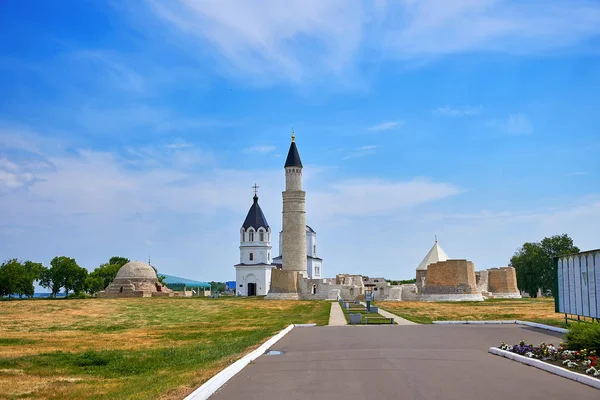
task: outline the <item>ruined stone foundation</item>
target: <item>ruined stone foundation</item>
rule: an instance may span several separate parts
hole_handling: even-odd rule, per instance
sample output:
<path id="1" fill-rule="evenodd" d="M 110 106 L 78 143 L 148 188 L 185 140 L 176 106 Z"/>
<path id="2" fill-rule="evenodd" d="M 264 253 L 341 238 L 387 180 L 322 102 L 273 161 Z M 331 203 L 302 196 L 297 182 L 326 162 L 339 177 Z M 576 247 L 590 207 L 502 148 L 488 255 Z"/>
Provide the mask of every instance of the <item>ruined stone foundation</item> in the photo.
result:
<path id="1" fill-rule="evenodd" d="M 427 267 L 425 285 L 421 299 L 423 301 L 483 301 L 483 297 L 477 288 L 473 262 L 462 259 L 463 260 L 451 260 L 443 261 L 431 264 Z"/>
<path id="2" fill-rule="evenodd" d="M 271 273 L 271 284 L 269 292 L 266 297 L 266 299 L 281 300 L 299 300 L 298 289 L 298 279 L 299 275 L 298 271 L 278 269 L 273 269 Z"/>
<path id="3" fill-rule="evenodd" d="M 488 270 L 488 290 L 493 298 L 521 298 L 520 292 L 517 286 L 516 271 L 513 267 L 503 267 L 499 268 L 493 268 Z"/>

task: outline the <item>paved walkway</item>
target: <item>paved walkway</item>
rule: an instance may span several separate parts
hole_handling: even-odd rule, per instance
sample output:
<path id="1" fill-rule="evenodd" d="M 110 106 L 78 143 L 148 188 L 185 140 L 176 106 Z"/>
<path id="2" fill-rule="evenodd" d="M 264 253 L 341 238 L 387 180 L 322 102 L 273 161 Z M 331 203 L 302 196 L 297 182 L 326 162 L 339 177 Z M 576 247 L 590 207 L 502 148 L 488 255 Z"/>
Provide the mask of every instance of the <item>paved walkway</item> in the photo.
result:
<path id="1" fill-rule="evenodd" d="M 378 313 L 387 318 L 394 318 L 394 320 L 398 325 L 396 326 L 416 325 L 420 325 L 416 323 L 403 318 L 398 316 L 394 314 L 379 308 L 379 309 Z"/>
<path id="2" fill-rule="evenodd" d="M 599 400 L 600 390 L 488 353 L 488 348 L 501 342 L 515 343 L 522 339 L 534 343 L 558 343 L 561 339 L 556 335 L 538 329 L 516 325 L 417 325 L 406 329 L 389 326 L 365 326 L 359 329 L 344 327 L 319 327 L 294 329 L 273 346 L 273 350 L 284 351 L 281 355 L 261 356 L 235 376 L 222 388 L 212 396 L 211 400 L 231 399 L 258 400 L 284 399 L 289 400 L 321 399 L 346 400 L 350 399 L 457 400 L 503 400 L 512 399 L 545 400 L 556 399 Z"/>
<path id="3" fill-rule="evenodd" d="M 342 326 L 347 324 L 344 314 L 338 302 L 334 301 L 331 306 L 329 322 L 329 326 Z"/>
<path id="4" fill-rule="evenodd" d="M 378 313 L 383 316 L 387 318 L 394 318 L 394 321 L 398 324 L 393 326 L 397 326 L 416 325 L 419 325 L 416 323 L 408 320 L 398 316 L 394 314 L 379 308 L 379 309 Z M 366 307 L 366 303 L 362 302 L 360 303 Z"/>

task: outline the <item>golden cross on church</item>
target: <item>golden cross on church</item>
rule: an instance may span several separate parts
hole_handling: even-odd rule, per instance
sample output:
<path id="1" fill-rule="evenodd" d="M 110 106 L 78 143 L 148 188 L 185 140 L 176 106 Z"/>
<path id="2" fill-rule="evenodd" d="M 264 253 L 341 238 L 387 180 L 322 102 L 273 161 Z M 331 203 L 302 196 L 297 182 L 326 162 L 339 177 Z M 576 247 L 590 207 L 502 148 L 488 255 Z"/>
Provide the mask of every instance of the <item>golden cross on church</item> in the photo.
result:
<path id="1" fill-rule="evenodd" d="M 254 190 L 254 194 L 257 195 L 257 193 L 259 186 L 255 183 L 256 184 L 252 187 Z"/>

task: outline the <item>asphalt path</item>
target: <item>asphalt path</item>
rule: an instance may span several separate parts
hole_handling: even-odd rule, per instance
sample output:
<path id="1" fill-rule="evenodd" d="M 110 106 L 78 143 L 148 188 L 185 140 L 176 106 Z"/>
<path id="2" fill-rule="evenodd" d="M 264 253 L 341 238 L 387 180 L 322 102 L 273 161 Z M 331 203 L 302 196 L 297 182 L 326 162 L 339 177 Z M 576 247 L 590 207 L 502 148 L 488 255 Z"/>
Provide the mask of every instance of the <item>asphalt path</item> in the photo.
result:
<path id="1" fill-rule="evenodd" d="M 354 326 L 295 328 L 271 348 L 282 351 L 282 355 L 263 355 L 241 371 L 212 396 L 211 400 L 228 399 L 345 399 L 484 400 L 533 399 L 556 400 L 567 399 L 600 400 L 600 390 L 488 353 L 488 348 L 501 342 L 516 343 L 522 339 L 535 344 L 542 342 L 558 344 L 561 340 L 559 334 L 519 325 L 418 325 L 405 327 L 387 326 Z"/>

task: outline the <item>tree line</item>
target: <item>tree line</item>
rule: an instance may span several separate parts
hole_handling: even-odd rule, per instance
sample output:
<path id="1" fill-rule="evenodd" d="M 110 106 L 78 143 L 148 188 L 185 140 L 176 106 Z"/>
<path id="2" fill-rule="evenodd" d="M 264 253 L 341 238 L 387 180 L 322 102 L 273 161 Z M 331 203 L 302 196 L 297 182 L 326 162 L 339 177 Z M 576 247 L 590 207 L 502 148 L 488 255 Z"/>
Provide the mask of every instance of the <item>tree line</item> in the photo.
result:
<path id="1" fill-rule="evenodd" d="M 555 278 L 554 267 L 554 258 L 561 256 L 578 253 L 580 250 L 574 243 L 572 239 L 566 234 L 543 238 L 540 242 L 527 242 L 516 251 L 510 261 L 510 265 L 515 268 L 518 288 L 523 291 L 527 292 L 531 297 L 537 297 L 538 291 L 545 295 L 550 294 L 554 295 L 554 282 Z"/>
<path id="2" fill-rule="evenodd" d="M 71 293 L 78 295 L 83 293 L 92 294 L 105 289 L 112 281 L 121 267 L 130 261 L 126 258 L 116 256 L 110 258 L 108 262 L 101 265 L 91 272 L 84 268 L 79 266 L 74 258 L 63 256 L 57 256 L 51 260 L 50 267 L 46 267 L 40 263 L 29 261 L 22 262 L 17 259 L 11 259 L 0 265 L 0 297 L 16 295 L 20 297 L 34 297 L 34 282 L 38 282 L 40 286 L 50 290 L 52 298 L 64 289 L 66 297 Z"/>

